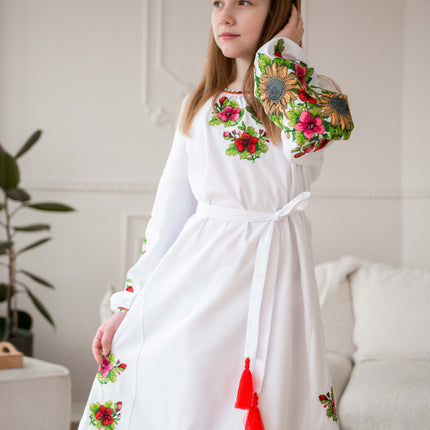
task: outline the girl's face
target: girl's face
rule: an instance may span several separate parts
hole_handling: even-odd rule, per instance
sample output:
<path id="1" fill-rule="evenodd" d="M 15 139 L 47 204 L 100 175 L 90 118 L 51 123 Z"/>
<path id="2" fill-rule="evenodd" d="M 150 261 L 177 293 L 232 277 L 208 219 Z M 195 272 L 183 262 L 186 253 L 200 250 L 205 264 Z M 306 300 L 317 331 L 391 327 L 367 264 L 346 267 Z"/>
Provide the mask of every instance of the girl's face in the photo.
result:
<path id="1" fill-rule="evenodd" d="M 253 56 L 258 46 L 257 46 L 270 5 L 270 0 L 252 0 L 248 1 L 240 0 L 222 0 L 220 1 L 213 1 L 212 20 L 211 18 L 213 35 L 218 46 L 226 57 L 233 58 L 241 58 L 249 61 L 253 60 Z"/>

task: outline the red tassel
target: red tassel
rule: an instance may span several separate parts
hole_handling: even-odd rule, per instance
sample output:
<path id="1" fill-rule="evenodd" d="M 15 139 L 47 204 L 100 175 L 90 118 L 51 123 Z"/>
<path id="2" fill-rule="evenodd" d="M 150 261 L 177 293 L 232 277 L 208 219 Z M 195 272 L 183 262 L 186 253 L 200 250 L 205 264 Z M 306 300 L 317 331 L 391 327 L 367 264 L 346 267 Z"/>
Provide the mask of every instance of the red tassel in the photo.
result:
<path id="1" fill-rule="evenodd" d="M 245 430 L 264 430 L 264 427 L 261 416 L 258 406 L 258 397 L 256 393 L 254 393 L 253 402 L 253 404 L 248 413 L 246 420 L 245 426 Z"/>
<path id="2" fill-rule="evenodd" d="M 236 402 L 235 404 L 235 408 L 242 409 L 250 409 L 252 404 L 253 392 L 253 384 L 251 371 L 249 369 L 250 359 L 246 357 L 245 364 L 245 368 L 242 374 L 239 385 Z"/>

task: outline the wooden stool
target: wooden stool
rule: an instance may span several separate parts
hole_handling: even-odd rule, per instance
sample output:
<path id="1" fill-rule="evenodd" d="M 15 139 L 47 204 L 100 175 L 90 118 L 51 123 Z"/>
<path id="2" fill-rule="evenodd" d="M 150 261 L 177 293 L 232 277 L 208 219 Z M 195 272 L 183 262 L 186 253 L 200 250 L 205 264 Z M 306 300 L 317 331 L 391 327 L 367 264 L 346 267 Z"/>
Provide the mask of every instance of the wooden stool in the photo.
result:
<path id="1" fill-rule="evenodd" d="M 18 368 L 23 366 L 23 354 L 16 349 L 14 345 L 8 342 L 2 341 L 0 344 L 0 369 Z"/>

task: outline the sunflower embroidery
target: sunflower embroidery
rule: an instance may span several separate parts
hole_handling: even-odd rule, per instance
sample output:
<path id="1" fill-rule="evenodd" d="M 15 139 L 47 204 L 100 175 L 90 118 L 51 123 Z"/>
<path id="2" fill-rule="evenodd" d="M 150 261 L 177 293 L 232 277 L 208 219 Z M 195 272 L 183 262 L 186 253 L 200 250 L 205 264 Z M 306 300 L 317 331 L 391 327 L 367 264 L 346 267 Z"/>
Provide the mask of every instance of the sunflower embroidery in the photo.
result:
<path id="1" fill-rule="evenodd" d="M 263 106 L 269 118 L 285 132 L 287 137 L 296 142 L 298 146 L 291 152 L 296 152 L 295 157 L 323 148 L 331 139 L 348 139 L 354 126 L 350 112 L 346 95 L 326 90 L 310 84 L 314 70 L 301 61 L 290 61 L 277 55 L 273 59 L 262 53 L 258 53 L 258 65 L 255 69 L 254 76 L 256 84 L 255 94 Z M 281 48 L 277 43 L 275 47 L 275 55 Z"/>
<path id="2" fill-rule="evenodd" d="M 94 426 L 98 429 L 105 429 L 114 430 L 121 417 L 121 412 L 123 401 L 118 401 L 113 406 L 113 402 L 109 400 L 104 404 L 100 404 L 99 402 L 93 403 L 89 406 L 90 412 L 91 412 L 89 416 L 90 420 L 90 424 Z"/>
<path id="3" fill-rule="evenodd" d="M 338 127 L 340 126 L 343 131 L 345 129 L 350 130 L 352 126 L 352 119 L 348 104 L 347 97 L 346 95 L 332 92 L 324 92 L 322 95 L 319 103 L 322 109 L 321 114 L 326 117 L 331 117 L 331 121 L 334 127 Z"/>
<path id="4" fill-rule="evenodd" d="M 242 118 L 244 114 L 244 110 L 239 108 L 238 104 L 234 100 L 230 100 L 227 96 L 223 96 L 215 103 L 211 118 L 209 122 L 210 127 L 211 126 L 223 124 L 225 128 L 231 126 L 238 124 Z"/>
<path id="5" fill-rule="evenodd" d="M 115 354 L 111 352 L 108 356 L 104 356 L 103 359 L 98 368 L 97 379 L 102 384 L 107 384 L 109 381 L 114 382 L 117 380 L 117 375 L 126 370 L 127 364 L 123 363 L 119 360 L 115 360 Z"/>
<path id="6" fill-rule="evenodd" d="M 290 102 L 298 97 L 298 91 L 300 87 L 297 82 L 297 78 L 295 73 L 288 73 L 288 67 L 283 64 L 278 64 L 275 60 L 272 64 L 265 67 L 265 73 L 260 76 L 259 81 L 259 100 L 261 101 L 266 112 L 269 116 L 279 111 L 286 113 Z"/>
<path id="7" fill-rule="evenodd" d="M 257 158 L 260 158 L 261 154 L 267 152 L 268 147 L 266 142 L 269 142 L 267 131 L 259 128 L 258 132 L 251 126 L 246 126 L 244 122 L 237 128 L 241 131 L 233 130 L 232 132 L 226 131 L 223 134 L 224 139 L 232 142 L 226 150 L 226 155 L 235 156 L 239 155 L 239 159 L 246 159 L 251 161 L 254 163 Z"/>
<path id="8" fill-rule="evenodd" d="M 332 421 L 337 421 L 337 417 L 335 403 L 333 391 L 333 387 L 331 385 L 331 395 L 329 391 L 328 393 L 319 395 L 319 399 L 320 403 L 324 405 L 324 408 L 326 408 L 326 414 L 328 418 L 332 418 L 334 420 Z"/>

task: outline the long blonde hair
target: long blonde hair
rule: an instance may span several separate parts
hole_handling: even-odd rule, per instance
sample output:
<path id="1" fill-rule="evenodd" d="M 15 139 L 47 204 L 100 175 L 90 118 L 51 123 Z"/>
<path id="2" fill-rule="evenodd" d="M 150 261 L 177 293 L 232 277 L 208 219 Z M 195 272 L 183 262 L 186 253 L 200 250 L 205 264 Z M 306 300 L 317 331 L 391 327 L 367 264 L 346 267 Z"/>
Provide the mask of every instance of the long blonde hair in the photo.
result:
<path id="1" fill-rule="evenodd" d="M 209 35 L 209 39 L 207 53 L 201 79 L 197 87 L 193 90 L 188 98 L 180 124 L 180 129 L 184 134 L 188 135 L 194 118 L 200 109 L 211 96 L 213 105 L 219 94 L 232 82 L 236 79 L 237 72 L 234 58 L 225 57 L 216 43 L 211 29 Z M 294 0 L 272 0 L 269 9 L 257 46 L 260 47 L 272 39 L 285 25 L 290 16 L 291 8 Z M 244 78 L 243 85 L 244 95 L 249 106 L 262 121 L 265 128 L 268 133 L 272 138 L 273 143 L 281 141 L 280 136 L 280 128 L 273 123 L 267 116 L 262 105 L 254 95 L 254 64 L 251 62 Z M 300 1 L 296 0 L 296 4 L 300 12 Z M 258 49 L 258 47 L 254 53 L 254 58 Z"/>

